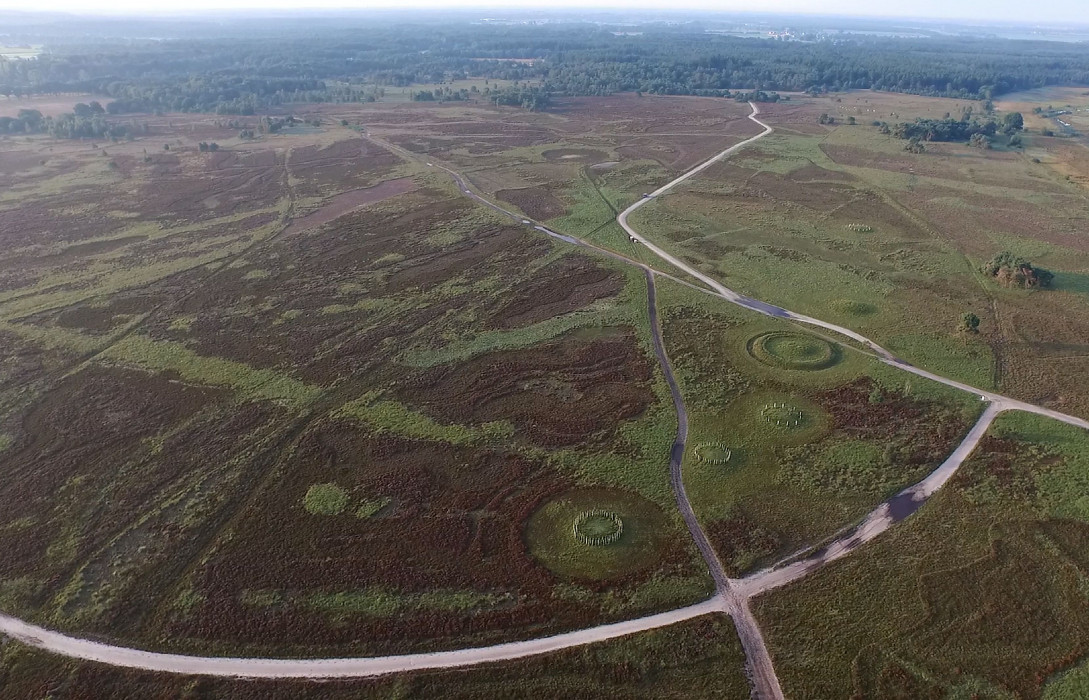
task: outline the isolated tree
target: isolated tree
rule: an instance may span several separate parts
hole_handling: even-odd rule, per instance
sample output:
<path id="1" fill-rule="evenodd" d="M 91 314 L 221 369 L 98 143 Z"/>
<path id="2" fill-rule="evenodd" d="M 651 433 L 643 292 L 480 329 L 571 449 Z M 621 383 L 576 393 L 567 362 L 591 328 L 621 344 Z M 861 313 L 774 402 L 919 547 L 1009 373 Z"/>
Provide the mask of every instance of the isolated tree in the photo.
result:
<path id="1" fill-rule="evenodd" d="M 980 324 L 980 320 L 978 316 L 971 312 L 966 312 L 961 318 L 958 328 L 960 331 L 973 334 L 978 333 L 978 328 Z"/>
<path id="2" fill-rule="evenodd" d="M 919 137 L 912 137 L 904 149 L 909 152 L 918 154 L 926 152 L 925 146 Z"/>
<path id="3" fill-rule="evenodd" d="M 984 133 L 975 133 L 970 137 L 969 142 L 970 146 L 985 150 L 991 148 L 991 141 Z"/>
<path id="4" fill-rule="evenodd" d="M 855 117 L 853 116 L 849 116 L 846 122 L 850 125 L 855 125 L 857 122 Z"/>

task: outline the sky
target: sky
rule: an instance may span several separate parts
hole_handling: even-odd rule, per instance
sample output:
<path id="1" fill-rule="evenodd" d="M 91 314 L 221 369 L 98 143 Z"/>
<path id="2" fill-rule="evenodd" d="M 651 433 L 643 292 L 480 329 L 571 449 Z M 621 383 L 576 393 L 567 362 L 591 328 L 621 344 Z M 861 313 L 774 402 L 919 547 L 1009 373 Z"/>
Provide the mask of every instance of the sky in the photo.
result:
<path id="1" fill-rule="evenodd" d="M 1004 21 L 1032 24 L 1066 24 L 1089 25 L 1089 3 L 1084 0 L 963 0 L 883 0 L 877 3 L 862 3 L 857 0 L 767 0 L 755 3 L 750 0 L 672 0 L 666 4 L 658 0 L 158 0 L 151 2 L 144 0 L 47 0 L 29 5 L 23 0 L 0 0 L 0 10 L 26 10 L 105 14 L 133 14 L 186 13 L 240 9 L 244 10 L 375 9 L 441 8 L 446 9 L 492 8 L 497 14 L 504 10 L 555 8 L 591 8 L 693 10 L 710 10 L 726 12 L 795 13 L 803 14 L 846 15 Z"/>

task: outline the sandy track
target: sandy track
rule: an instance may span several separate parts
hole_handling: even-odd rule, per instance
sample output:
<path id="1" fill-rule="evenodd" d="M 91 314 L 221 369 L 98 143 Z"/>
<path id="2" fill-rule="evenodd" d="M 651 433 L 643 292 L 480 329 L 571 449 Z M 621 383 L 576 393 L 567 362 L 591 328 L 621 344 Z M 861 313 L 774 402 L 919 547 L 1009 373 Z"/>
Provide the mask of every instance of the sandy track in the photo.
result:
<path id="1" fill-rule="evenodd" d="M 1004 403 L 993 403 L 988 406 L 964 439 L 947 459 L 924 479 L 883 503 L 865 517 L 859 525 L 819 549 L 809 557 L 786 564 L 778 564 L 740 579 L 731 579 L 731 586 L 741 597 L 750 598 L 799 579 L 833 561 L 849 554 L 857 547 L 877 537 L 894 524 L 910 516 L 947 482 L 977 446 L 998 414 L 1008 408 Z"/>
<path id="2" fill-rule="evenodd" d="M 6 615 L 0 615 L 0 632 L 30 646 L 71 658 L 104 663 L 112 666 L 169 673 L 248 678 L 297 678 L 320 679 L 369 677 L 416 670 L 452 668 L 490 662 L 512 660 L 606 640 L 667 626 L 707 614 L 723 611 L 723 605 L 717 597 L 698 604 L 655 615 L 527 641 L 441 652 L 362 658 L 292 659 L 208 657 L 151 652 L 71 637 L 30 624 Z"/>

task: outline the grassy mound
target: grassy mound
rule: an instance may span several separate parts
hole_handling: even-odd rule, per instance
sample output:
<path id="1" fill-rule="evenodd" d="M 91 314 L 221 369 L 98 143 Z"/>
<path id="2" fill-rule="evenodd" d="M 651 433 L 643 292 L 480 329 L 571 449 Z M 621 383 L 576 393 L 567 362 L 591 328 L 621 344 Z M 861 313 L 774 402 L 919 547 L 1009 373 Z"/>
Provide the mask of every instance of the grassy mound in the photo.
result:
<path id="1" fill-rule="evenodd" d="M 840 359 L 840 349 L 833 344 L 816 337 L 787 331 L 761 333 L 748 341 L 747 350 L 753 358 L 765 364 L 786 369 L 811 371 L 824 369 L 835 365 Z"/>
<path id="2" fill-rule="evenodd" d="M 616 489 L 579 489 L 563 493 L 542 505 L 529 519 L 526 525 L 525 537 L 530 553 L 547 568 L 563 576 L 582 579 L 603 580 L 621 578 L 655 563 L 667 543 L 669 523 L 657 505 L 633 493 Z"/>
<path id="3" fill-rule="evenodd" d="M 877 310 L 876 306 L 867 302 L 849 299 L 839 299 L 830 303 L 834 310 L 840 313 L 852 316 L 866 316 L 874 314 Z"/>
<path id="4" fill-rule="evenodd" d="M 335 483 L 323 483 L 310 486 L 304 498 L 304 508 L 310 513 L 316 515 L 336 515 L 342 513 L 349 501 L 349 497 L 346 491 Z"/>

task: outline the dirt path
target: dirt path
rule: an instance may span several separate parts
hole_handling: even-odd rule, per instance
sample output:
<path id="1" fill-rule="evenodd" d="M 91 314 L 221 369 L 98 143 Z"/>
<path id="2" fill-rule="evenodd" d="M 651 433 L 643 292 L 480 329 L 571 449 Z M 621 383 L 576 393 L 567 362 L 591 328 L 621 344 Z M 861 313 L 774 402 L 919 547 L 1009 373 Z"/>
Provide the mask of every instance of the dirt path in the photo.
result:
<path id="1" fill-rule="evenodd" d="M 670 481 L 679 510 L 699 551 L 707 564 L 719 596 L 724 596 L 728 593 L 729 582 L 718 556 L 702 528 L 687 496 L 683 480 L 682 465 L 686 447 L 688 428 L 688 414 L 665 349 L 657 312 L 655 279 L 652 272 L 647 268 L 645 272 L 648 290 L 648 312 L 654 350 L 664 374 L 677 412 L 678 422 L 677 434 L 670 453 Z"/>
<path id="2" fill-rule="evenodd" d="M 71 637 L 36 626 L 6 615 L 0 615 L 0 631 L 27 645 L 67 657 L 103 663 L 117 667 L 180 674 L 246 678 L 293 678 L 320 679 L 369 677 L 416 670 L 450 668 L 517 659 L 607 640 L 670 625 L 704 615 L 723 611 L 723 606 L 717 597 L 702 603 L 655 615 L 532 640 L 449 651 L 366 658 L 296 659 L 205 657 L 159 653 L 117 646 Z"/>
<path id="3" fill-rule="evenodd" d="M 716 596 L 702 603 L 655 615 L 527 641 L 442 652 L 365 658 L 289 659 L 208 657 L 157 653 L 74 638 L 0 614 L 0 632 L 33 647 L 72 658 L 149 671 L 250 678 L 356 678 L 416 670 L 450 668 L 522 658 L 611 639 L 672 624 L 714 612 L 731 614 L 747 656 L 748 669 L 755 697 L 771 700 L 784 698 L 758 624 L 749 609 L 749 599 L 768 590 L 790 583 L 847 554 L 914 512 L 951 477 L 976 446 L 998 414 L 1009 409 L 1030 412 L 1089 430 L 1089 421 L 982 390 L 912 366 L 856 332 L 738 294 L 651 243 L 631 228 L 626 218 L 644 204 L 774 130 L 756 118 L 760 110 L 753 103 L 750 118 L 765 129 L 761 134 L 736 144 L 665 185 L 622 212 L 616 219 L 629 235 L 667 263 L 709 286 L 709 290 L 620 254 L 555 231 L 479 197 L 460 174 L 441 165 L 427 163 L 449 173 L 465 195 L 503 215 L 561 241 L 587 248 L 643 270 L 648 278 L 648 304 L 656 353 L 665 373 L 678 414 L 678 433 L 671 452 L 670 474 L 680 510 L 716 581 Z M 977 395 L 990 405 L 951 456 L 926 478 L 881 505 L 851 531 L 801 561 L 787 561 L 739 580 L 727 579 L 685 495 L 680 466 L 687 434 L 687 413 L 666 356 L 658 322 L 654 278 L 656 274 L 713 294 L 737 305 L 768 315 L 824 328 L 857 341 L 877 352 L 881 361 L 896 368 Z M 369 136 L 373 140 L 415 161 L 419 157 Z"/>

